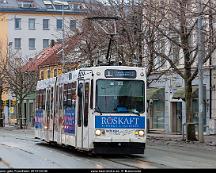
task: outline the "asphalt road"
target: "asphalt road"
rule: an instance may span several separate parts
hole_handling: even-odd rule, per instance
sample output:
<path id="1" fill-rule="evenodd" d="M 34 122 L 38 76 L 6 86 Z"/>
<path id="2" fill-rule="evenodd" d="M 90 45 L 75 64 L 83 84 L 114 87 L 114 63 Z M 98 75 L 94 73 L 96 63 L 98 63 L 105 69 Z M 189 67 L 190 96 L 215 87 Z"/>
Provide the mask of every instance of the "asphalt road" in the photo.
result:
<path id="1" fill-rule="evenodd" d="M 71 148 L 50 145 L 44 142 L 34 139 L 33 132 L 32 130 L 10 130 L 0 129 L 0 168 L 41 168 L 45 169 L 54 168 L 87 169 L 102 169 L 106 168 L 110 169 L 143 169 L 166 168 L 216 168 L 216 150 L 212 151 L 204 150 L 206 149 L 189 148 L 182 146 L 170 146 L 166 144 L 161 144 L 148 141 L 144 155 L 126 155 L 122 156 L 110 155 L 91 155 L 77 151 Z"/>

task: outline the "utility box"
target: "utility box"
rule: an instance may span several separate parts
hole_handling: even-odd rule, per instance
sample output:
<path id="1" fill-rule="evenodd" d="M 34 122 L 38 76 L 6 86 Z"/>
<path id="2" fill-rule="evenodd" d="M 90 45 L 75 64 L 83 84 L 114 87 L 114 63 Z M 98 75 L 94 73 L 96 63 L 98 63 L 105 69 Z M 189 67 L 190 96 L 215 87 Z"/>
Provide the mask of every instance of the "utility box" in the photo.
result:
<path id="1" fill-rule="evenodd" d="M 209 120 L 209 134 L 216 134 L 216 118 L 213 118 Z"/>

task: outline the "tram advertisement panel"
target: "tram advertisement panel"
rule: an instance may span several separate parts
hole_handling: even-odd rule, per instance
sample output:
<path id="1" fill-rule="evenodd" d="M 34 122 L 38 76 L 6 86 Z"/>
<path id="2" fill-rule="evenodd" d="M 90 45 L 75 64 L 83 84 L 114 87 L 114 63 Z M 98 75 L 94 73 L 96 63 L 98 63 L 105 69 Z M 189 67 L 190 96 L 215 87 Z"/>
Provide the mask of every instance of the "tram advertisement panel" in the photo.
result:
<path id="1" fill-rule="evenodd" d="M 43 109 L 38 109 L 36 110 L 35 123 L 35 128 L 42 128 L 43 114 Z"/>
<path id="2" fill-rule="evenodd" d="M 75 110 L 76 109 L 72 108 L 69 107 L 65 109 L 64 118 L 64 132 L 66 133 L 75 134 Z"/>
<path id="3" fill-rule="evenodd" d="M 144 129 L 145 127 L 145 117 L 141 116 L 95 116 L 95 128 L 127 128 L 140 129 Z"/>

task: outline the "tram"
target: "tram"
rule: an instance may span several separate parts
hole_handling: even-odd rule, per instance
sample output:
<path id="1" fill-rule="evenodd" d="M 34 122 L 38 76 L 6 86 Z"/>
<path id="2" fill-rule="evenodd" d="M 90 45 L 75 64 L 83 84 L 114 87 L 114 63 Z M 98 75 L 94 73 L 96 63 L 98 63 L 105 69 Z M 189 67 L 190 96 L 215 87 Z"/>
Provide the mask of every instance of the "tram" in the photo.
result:
<path id="1" fill-rule="evenodd" d="M 94 67 L 83 68 L 65 73 L 57 77 L 47 79 L 38 81 L 36 89 L 35 133 L 35 137 L 50 143 L 54 142 L 60 145 L 66 145 L 71 146 L 79 150 L 102 154 L 143 154 L 145 149 L 146 137 L 146 120 L 146 80 L 145 69 L 140 67 L 114 66 L 100 66 Z"/>

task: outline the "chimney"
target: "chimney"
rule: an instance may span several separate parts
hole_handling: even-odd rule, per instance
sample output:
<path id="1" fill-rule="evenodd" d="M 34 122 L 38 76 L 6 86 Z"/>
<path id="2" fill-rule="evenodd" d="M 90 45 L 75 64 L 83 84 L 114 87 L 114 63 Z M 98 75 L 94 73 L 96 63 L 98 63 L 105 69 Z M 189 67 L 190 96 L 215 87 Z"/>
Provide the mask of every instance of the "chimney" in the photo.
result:
<path id="1" fill-rule="evenodd" d="M 50 47 L 53 47 L 55 44 L 55 42 L 52 38 L 50 45 Z"/>

